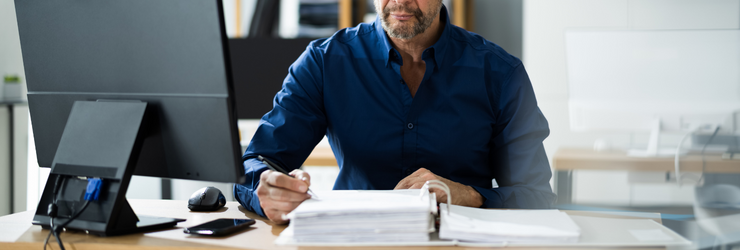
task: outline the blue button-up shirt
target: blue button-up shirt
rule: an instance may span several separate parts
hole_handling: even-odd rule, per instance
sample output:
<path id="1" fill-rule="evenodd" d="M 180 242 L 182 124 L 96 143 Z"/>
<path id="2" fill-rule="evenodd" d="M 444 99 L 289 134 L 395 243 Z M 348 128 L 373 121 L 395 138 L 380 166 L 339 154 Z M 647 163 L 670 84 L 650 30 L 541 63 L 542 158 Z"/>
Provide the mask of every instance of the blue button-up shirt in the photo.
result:
<path id="1" fill-rule="evenodd" d="M 243 157 L 247 181 L 234 187 L 235 198 L 246 208 L 264 216 L 255 192 L 261 172 L 267 168 L 254 157 L 261 154 L 289 170 L 299 168 L 319 141 L 326 135 L 341 169 L 333 189 L 393 189 L 400 180 L 419 168 L 425 168 L 442 177 L 473 187 L 485 198 L 483 207 L 498 208 L 549 208 L 555 197 L 548 182 L 552 175 L 542 142 L 549 134 L 548 123 L 538 107 L 532 86 L 521 61 L 480 36 L 450 24 L 445 7 L 440 13 L 444 29 L 438 41 L 423 52 L 426 70 L 416 94 L 412 96 L 400 73 L 403 58 L 392 46 L 378 18 L 374 23 L 341 30 L 329 38 L 313 41 L 290 68 L 282 89 L 274 98 L 273 110 L 264 115 L 252 140 Z M 494 178 L 499 187 L 492 185 Z"/>

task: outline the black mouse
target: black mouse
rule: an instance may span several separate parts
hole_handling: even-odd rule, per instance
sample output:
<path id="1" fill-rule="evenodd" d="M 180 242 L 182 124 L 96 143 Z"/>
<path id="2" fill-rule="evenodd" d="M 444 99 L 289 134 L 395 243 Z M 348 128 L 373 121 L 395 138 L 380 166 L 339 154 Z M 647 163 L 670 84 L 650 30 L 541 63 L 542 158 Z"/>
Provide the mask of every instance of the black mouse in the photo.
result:
<path id="1" fill-rule="evenodd" d="M 219 209 L 225 205 L 226 201 L 224 196 L 221 191 L 217 188 L 212 186 L 208 186 L 198 190 L 192 194 L 188 202 L 188 208 L 192 211 L 214 211 Z"/>

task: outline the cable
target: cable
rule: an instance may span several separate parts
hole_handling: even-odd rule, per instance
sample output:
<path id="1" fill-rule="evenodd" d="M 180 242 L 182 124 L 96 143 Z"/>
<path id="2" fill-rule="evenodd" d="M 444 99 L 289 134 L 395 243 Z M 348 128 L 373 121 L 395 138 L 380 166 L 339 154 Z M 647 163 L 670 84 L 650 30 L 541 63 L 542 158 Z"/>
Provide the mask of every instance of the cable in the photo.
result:
<path id="1" fill-rule="evenodd" d="M 51 232 L 47 237 L 44 244 L 44 248 L 45 250 L 50 236 L 52 232 L 53 233 L 58 243 L 61 250 L 66 250 L 58 233 L 63 229 L 70 223 L 82 214 L 85 209 L 87 208 L 91 201 L 97 200 L 99 196 L 102 185 L 102 180 L 98 178 L 89 178 L 87 187 L 85 191 L 85 197 L 84 195 L 85 202 L 80 210 L 76 212 L 65 222 L 61 225 L 57 227 L 54 226 L 54 217 L 51 217 Z M 50 205 L 49 214 L 52 215 L 56 215 L 56 193 Z M 57 189 L 58 179 L 56 180 L 54 193 L 58 191 Z"/>
<path id="2" fill-rule="evenodd" d="M 682 176 L 680 172 L 680 153 L 682 145 L 686 138 L 695 133 L 696 130 L 690 132 L 683 136 L 681 140 L 680 140 L 675 153 L 674 164 L 676 179 L 676 181 L 679 187 L 681 186 L 681 176 Z"/>
<path id="3" fill-rule="evenodd" d="M 684 142 L 689 136 L 694 134 L 704 126 L 701 126 L 684 135 L 680 141 L 677 147 L 674 160 L 674 164 L 676 179 L 676 181 L 679 187 L 681 186 L 682 182 L 681 182 L 684 177 L 688 176 L 688 173 L 684 174 L 680 174 L 680 151 Z M 705 170 L 705 163 L 706 165 L 705 156 L 705 152 L 706 148 L 711 142 L 721 128 L 720 126 L 717 126 L 711 136 L 708 140 L 704 145 L 701 152 L 702 158 L 702 171 L 696 180 L 699 186 L 703 180 L 703 174 Z"/>
<path id="4" fill-rule="evenodd" d="M 50 218 L 50 231 L 46 238 L 44 242 L 44 250 L 45 250 L 51 235 L 54 234 L 56 239 L 57 237 L 55 231 L 53 219 L 56 217 L 57 213 L 56 198 L 59 191 L 61 184 L 63 187 L 64 180 L 61 175 L 57 175 L 52 193 L 52 203 L 48 206 L 47 210 L 47 214 Z M 60 184 L 60 179 L 62 180 Z"/>
<path id="5" fill-rule="evenodd" d="M 705 151 L 707 147 L 711 142 L 717 134 L 720 129 L 720 125 L 715 128 L 715 130 L 703 147 L 701 152 L 702 158 L 702 169 L 701 176 L 698 182 L 698 185 L 703 185 L 704 174 L 705 172 L 706 166 Z"/>
<path id="6" fill-rule="evenodd" d="M 44 244 L 44 250 L 46 250 L 46 246 L 48 245 L 48 240 L 49 240 L 51 235 L 53 231 L 53 229 L 51 229 L 49 233 L 45 239 Z M 52 222 L 51 224 L 53 224 Z"/>
<path id="7" fill-rule="evenodd" d="M 61 240 L 59 236 L 59 232 L 57 230 L 55 226 L 54 228 L 54 222 L 53 224 L 54 219 L 53 218 L 51 219 L 52 233 L 53 233 L 56 240 L 60 247 L 60 249 L 65 250 L 65 249 Z"/>
<path id="8" fill-rule="evenodd" d="M 82 214 L 82 213 L 88 206 L 90 202 L 90 200 L 86 200 L 81 209 L 71 217 L 70 216 L 69 220 L 64 223 L 60 226 L 60 228 L 64 228 L 65 227 L 71 222 L 75 219 Z"/>
<path id="9" fill-rule="evenodd" d="M 60 231 L 64 228 L 72 221 L 82 214 L 82 213 L 88 206 L 90 202 L 89 200 L 85 200 L 87 201 L 84 203 L 82 208 L 71 217 L 66 222 L 59 226 L 55 228 L 53 225 L 53 218 L 52 221 L 52 230 L 61 250 L 65 250 L 65 248 L 59 235 Z M 59 230 L 56 229 L 58 228 Z M 46 249 L 46 244 L 45 247 Z"/>

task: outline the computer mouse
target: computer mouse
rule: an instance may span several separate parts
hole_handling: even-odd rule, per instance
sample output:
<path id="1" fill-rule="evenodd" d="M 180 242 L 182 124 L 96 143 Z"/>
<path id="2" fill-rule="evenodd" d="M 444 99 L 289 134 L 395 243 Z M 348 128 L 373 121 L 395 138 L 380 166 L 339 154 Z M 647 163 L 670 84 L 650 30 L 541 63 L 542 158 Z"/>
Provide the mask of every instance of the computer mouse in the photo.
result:
<path id="1" fill-rule="evenodd" d="M 224 196 L 221 191 L 217 188 L 212 186 L 208 186 L 200 189 L 193 193 L 189 199 L 188 204 L 188 208 L 192 211 L 214 211 L 219 209 L 225 205 L 226 201 Z"/>

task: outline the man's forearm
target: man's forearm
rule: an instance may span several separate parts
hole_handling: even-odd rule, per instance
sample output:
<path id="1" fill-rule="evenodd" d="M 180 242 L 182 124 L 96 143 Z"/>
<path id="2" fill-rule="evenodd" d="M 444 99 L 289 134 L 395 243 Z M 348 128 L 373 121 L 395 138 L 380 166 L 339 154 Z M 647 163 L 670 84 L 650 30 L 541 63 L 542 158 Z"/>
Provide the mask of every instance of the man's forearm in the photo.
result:
<path id="1" fill-rule="evenodd" d="M 471 207 L 481 207 L 485 199 L 481 194 L 472 187 L 464 184 L 452 181 L 442 177 L 438 177 L 450 188 L 452 204 Z M 438 201 L 441 202 L 446 202 L 446 200 Z"/>

